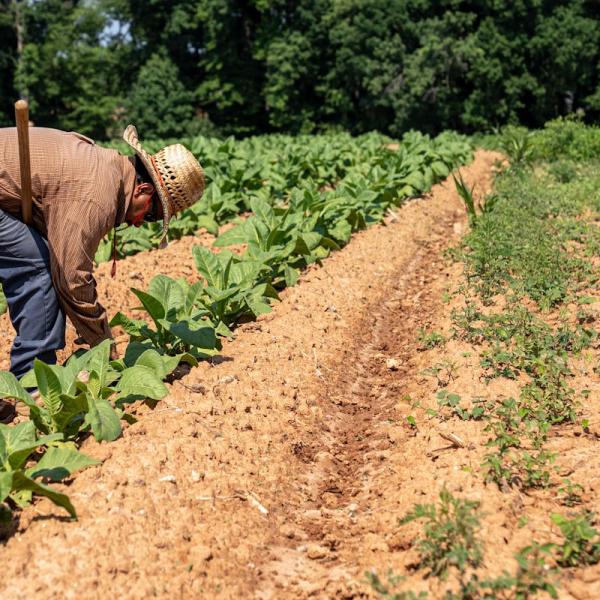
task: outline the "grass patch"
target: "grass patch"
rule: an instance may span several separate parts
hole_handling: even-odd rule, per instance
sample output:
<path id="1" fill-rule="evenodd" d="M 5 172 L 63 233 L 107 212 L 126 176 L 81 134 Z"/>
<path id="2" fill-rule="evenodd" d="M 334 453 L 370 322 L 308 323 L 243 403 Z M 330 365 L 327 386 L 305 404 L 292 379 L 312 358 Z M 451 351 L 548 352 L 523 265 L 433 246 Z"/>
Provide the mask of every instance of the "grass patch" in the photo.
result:
<path id="1" fill-rule="evenodd" d="M 461 290 L 466 299 L 462 308 L 453 311 L 454 335 L 480 347 L 480 365 L 486 379 L 500 378 L 524 380 L 518 397 L 498 400 L 486 413 L 489 451 L 482 466 L 486 479 L 501 486 L 516 486 L 522 489 L 547 487 L 553 484 L 555 455 L 545 449 L 549 429 L 557 425 L 575 422 L 579 408 L 576 392 L 571 385 L 573 373 L 569 365 L 570 358 L 599 343 L 594 314 L 586 309 L 587 304 L 596 302 L 589 292 L 599 281 L 598 269 L 592 258 L 600 255 L 600 229 L 597 225 L 600 207 L 600 129 L 586 127 L 576 121 L 560 120 L 550 124 L 544 131 L 532 133 L 512 128 L 505 131 L 496 141 L 508 154 L 510 163 L 497 178 L 492 203 L 474 217 L 472 203 L 465 202 L 471 230 L 454 256 L 465 263 L 466 281 Z M 464 199 L 465 186 L 457 184 L 457 192 Z M 548 322 L 549 310 L 553 319 Z"/>
<path id="2" fill-rule="evenodd" d="M 422 374 L 437 378 L 437 410 L 428 409 L 427 415 L 445 421 L 452 419 L 481 421 L 488 438 L 480 472 L 483 479 L 505 490 L 553 489 L 558 502 L 567 508 L 578 507 L 578 514 L 552 514 L 553 542 L 533 542 L 516 554 L 517 569 L 492 579 L 480 577 L 485 549 L 480 533 L 481 512 L 477 502 L 456 498 L 444 489 L 437 504 L 417 504 L 400 523 L 423 521 L 423 532 L 413 544 L 420 558 L 415 568 L 443 580 L 453 574 L 443 600 L 507 598 L 527 599 L 543 592 L 556 599 L 559 569 L 600 563 L 600 535 L 595 518 L 584 506 L 582 486 L 560 475 L 560 456 L 549 449 L 548 438 L 554 427 L 578 423 L 582 402 L 591 390 L 575 390 L 572 358 L 580 356 L 590 363 L 599 344 L 596 313 L 589 308 L 599 300 L 600 214 L 600 129 L 563 119 L 550 123 L 545 130 L 533 133 L 512 127 L 504 131 L 492 141 L 507 154 L 510 164 L 500 167 L 493 196 L 478 202 L 460 177 L 454 180 L 469 220 L 470 232 L 448 256 L 465 264 L 465 280 L 458 292 L 465 301 L 451 313 L 453 327 L 450 336 L 477 347 L 482 380 L 504 379 L 514 381 L 510 397 L 477 398 L 465 404 L 457 387 L 460 375 L 450 357 L 442 357 Z M 384 581 L 371 573 L 370 582 L 381 597 L 393 599 L 423 598 L 389 577 Z M 423 331 L 419 333 L 421 349 L 436 347 Z"/>

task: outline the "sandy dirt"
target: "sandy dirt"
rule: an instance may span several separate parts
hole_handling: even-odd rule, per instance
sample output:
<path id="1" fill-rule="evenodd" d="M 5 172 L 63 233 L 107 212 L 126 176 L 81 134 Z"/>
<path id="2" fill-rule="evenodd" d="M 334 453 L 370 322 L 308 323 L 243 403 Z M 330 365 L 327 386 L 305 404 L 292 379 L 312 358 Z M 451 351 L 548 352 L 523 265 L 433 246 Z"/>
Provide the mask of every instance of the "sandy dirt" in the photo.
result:
<path id="1" fill-rule="evenodd" d="M 0 549 L 4 573 L 0 586 L 0 598 L 294 598 L 375 598 L 364 576 L 368 569 L 407 575 L 406 589 L 425 590 L 438 599 L 448 586 L 411 570 L 416 558 L 413 542 L 418 529 L 397 522 L 417 502 L 435 502 L 441 489 L 482 502 L 486 573 L 495 575 L 515 568 L 514 553 L 535 538 L 545 542 L 554 535 L 547 514 L 558 510 L 552 493 L 526 495 L 483 485 L 479 471 L 486 437 L 479 423 L 427 418 L 425 408 L 435 406 L 435 393 L 443 382 L 422 372 L 443 357 L 458 363 L 451 375 L 451 386 L 467 397 L 515 394 L 505 382 L 482 383 L 475 356 L 463 343 L 450 341 L 444 350 L 419 351 L 417 338 L 420 327 L 449 331 L 451 303 L 443 303 L 444 292 L 455 288 L 461 277 L 460 267 L 445 260 L 442 253 L 466 231 L 464 212 L 451 182 L 436 186 L 429 196 L 407 203 L 387 223 L 356 235 L 345 249 L 304 273 L 298 286 L 286 291 L 272 313 L 237 329 L 235 340 L 225 343 L 220 359 L 204 363 L 171 386 L 170 395 L 153 410 L 140 406 L 138 422 L 126 429 L 122 438 L 107 445 L 87 440 L 83 449 L 104 463 L 77 475 L 67 487 L 80 519 L 71 523 L 45 499 L 22 512 L 18 531 Z M 191 246 L 199 240 L 186 237 L 162 252 L 148 252 L 120 262 L 116 283 L 107 279 L 108 265 L 99 269 L 99 291 L 110 313 L 135 307 L 136 299 L 127 291 L 131 285 L 143 287 L 158 271 L 173 276 L 193 276 Z M 575 480 L 584 479 L 586 504 L 595 509 L 600 463 L 594 435 L 575 438 L 575 431 L 565 428 L 554 442 Z M 590 567 L 564 579 L 560 598 L 600 598 L 600 567 Z M 495 153 L 479 151 L 473 163 L 461 171 L 480 194 L 490 189 Z M 0 322 L 5 341 L 0 359 L 7 362 L 10 328 L 5 315 Z M 453 433 L 466 441 L 464 448 L 453 448 L 439 433 Z M 410 428 L 406 416 L 414 415 L 418 428 Z M 523 514 L 530 518 L 524 527 L 516 526 Z"/>

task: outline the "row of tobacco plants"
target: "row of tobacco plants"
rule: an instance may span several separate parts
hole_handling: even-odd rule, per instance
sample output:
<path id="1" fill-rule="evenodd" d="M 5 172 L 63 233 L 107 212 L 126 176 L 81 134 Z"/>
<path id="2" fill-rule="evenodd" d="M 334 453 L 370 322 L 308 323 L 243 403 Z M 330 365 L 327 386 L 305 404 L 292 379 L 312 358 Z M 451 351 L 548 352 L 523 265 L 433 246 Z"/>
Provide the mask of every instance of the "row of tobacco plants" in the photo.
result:
<path id="1" fill-rule="evenodd" d="M 14 507 L 27 504 L 35 493 L 46 496 L 75 516 L 75 510 L 67 497 L 47 484 L 65 479 L 79 469 L 96 463 L 76 449 L 83 439 L 92 434 L 99 442 L 115 440 L 121 433 L 121 420 L 134 421 L 129 407 L 136 401 L 160 400 L 168 393 L 164 381 L 181 362 L 192 365 L 219 352 L 221 338 L 232 336 L 235 323 L 268 312 L 280 289 L 295 284 L 303 267 L 319 262 L 348 242 L 353 232 L 382 221 L 388 211 L 408 198 L 418 196 L 471 158 L 471 144 L 463 137 L 448 132 L 434 139 L 411 132 L 398 145 L 383 136 L 371 134 L 356 138 L 345 135 L 294 138 L 281 136 L 256 137 L 241 142 L 193 139 L 188 144 L 204 165 L 209 184 L 202 202 L 182 214 L 171 226 L 172 236 L 190 235 L 203 228 L 217 234 L 219 224 L 233 220 L 233 226 L 215 240 L 215 251 L 197 245 L 193 251 L 198 273 L 196 281 L 175 280 L 161 273 L 152 279 L 147 290 L 133 289 L 147 318 L 133 319 L 119 312 L 110 323 L 123 328 L 132 338 L 122 359 L 111 362 L 108 342 L 74 356 L 60 367 L 36 361 L 34 369 L 19 381 L 9 373 L 0 372 L 0 398 L 13 398 L 29 407 L 29 420 L 14 426 L 0 426 L 0 501 L 7 516 Z M 134 253 L 153 246 L 158 232 L 156 225 L 137 229 L 130 228 L 121 235 L 123 255 Z M 107 258 L 108 239 L 98 250 L 97 262 Z M 157 148 L 166 142 L 156 141 Z"/>
<path id="2" fill-rule="evenodd" d="M 457 497 L 444 488 L 438 503 L 417 505 L 399 522 L 421 521 L 425 527 L 415 543 L 423 573 L 447 581 L 446 600 L 527 599 L 543 593 L 556 599 L 562 571 L 600 562 L 600 522 L 585 497 L 591 498 L 583 472 L 566 466 L 550 443 L 557 432 L 570 433 L 573 440 L 594 438 L 587 418 L 598 406 L 587 406 L 597 392 L 600 372 L 600 345 L 597 304 L 600 300 L 600 131 L 567 119 L 550 123 L 544 130 L 534 133 L 512 128 L 488 142 L 502 149 L 510 162 L 499 167 L 494 193 L 480 203 L 459 176 L 455 184 L 466 205 L 471 230 L 451 256 L 465 265 L 465 279 L 455 295 L 462 301 L 452 312 L 453 327 L 446 335 L 436 331 L 421 331 L 419 341 L 423 350 L 438 347 L 441 352 L 449 337 L 467 345 L 479 359 L 480 380 L 489 382 L 495 379 L 510 381 L 519 394 L 495 397 L 483 396 L 468 400 L 453 385 L 452 360 L 442 360 L 425 373 L 438 377 L 437 407 L 426 412 L 426 418 L 469 421 L 487 435 L 486 449 L 476 476 L 509 495 L 534 494 L 540 499 L 553 499 L 558 509 L 548 515 L 548 527 L 553 529 L 553 538 L 542 540 L 532 529 L 529 544 L 516 554 L 516 570 L 506 569 L 497 577 L 483 576 L 485 548 L 482 532 L 485 503 Z M 381 597 L 409 600 L 428 596 L 404 589 L 398 579 L 386 580 L 372 573 L 368 576 Z M 575 364 L 585 383 L 575 386 Z M 528 516 L 525 510 L 518 525 L 527 528 Z M 419 426 L 412 415 L 411 427 Z"/>

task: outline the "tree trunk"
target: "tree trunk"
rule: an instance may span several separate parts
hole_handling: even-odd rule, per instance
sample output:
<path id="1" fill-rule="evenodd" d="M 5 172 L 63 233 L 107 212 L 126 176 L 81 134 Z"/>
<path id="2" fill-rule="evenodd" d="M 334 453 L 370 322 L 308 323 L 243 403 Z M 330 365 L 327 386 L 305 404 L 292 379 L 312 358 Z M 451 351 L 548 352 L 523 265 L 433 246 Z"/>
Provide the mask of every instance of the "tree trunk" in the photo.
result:
<path id="1" fill-rule="evenodd" d="M 19 97 L 24 99 L 28 99 L 28 92 L 25 86 L 21 85 L 19 76 L 22 70 L 24 39 L 24 24 L 20 5 L 23 1 L 15 0 L 11 0 L 13 10 L 14 22 L 14 29 L 16 36 L 17 49 L 16 72 L 15 83 Z"/>

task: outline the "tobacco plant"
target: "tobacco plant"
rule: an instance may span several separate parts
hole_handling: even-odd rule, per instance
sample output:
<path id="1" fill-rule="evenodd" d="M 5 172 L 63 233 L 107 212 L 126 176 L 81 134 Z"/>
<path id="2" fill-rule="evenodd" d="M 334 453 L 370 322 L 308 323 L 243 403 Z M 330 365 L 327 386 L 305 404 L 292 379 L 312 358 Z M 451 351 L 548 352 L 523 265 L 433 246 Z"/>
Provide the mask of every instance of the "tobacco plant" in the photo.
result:
<path id="1" fill-rule="evenodd" d="M 202 283 L 198 281 L 191 285 L 184 280 L 175 280 L 164 275 L 158 275 L 152 279 L 147 292 L 134 288 L 132 290 L 142 303 L 142 307 L 151 317 L 154 329 L 147 321 L 132 319 L 120 312 L 111 321 L 111 326 L 121 326 L 130 335 L 132 340 L 145 349 L 154 348 L 158 353 L 176 357 L 192 365 L 198 364 L 196 359 L 215 355 L 221 347 L 217 337 L 215 327 L 212 322 L 205 318 L 207 312 L 197 309 L 197 302 L 202 290 Z"/>
<path id="2" fill-rule="evenodd" d="M 28 406 L 30 419 L 41 434 L 58 435 L 60 440 L 74 440 L 82 433 L 90 431 L 98 441 L 112 441 L 121 435 L 121 419 L 124 415 L 122 408 L 114 403 L 122 404 L 132 396 L 159 400 L 168 393 L 162 381 L 162 374 L 157 374 L 154 368 L 148 367 L 143 354 L 129 366 L 121 362 L 109 362 L 110 341 L 106 340 L 95 348 L 70 358 L 64 366 L 48 365 L 36 359 L 34 368 L 19 381 L 10 373 L 0 371 L 0 397 L 17 399 Z M 39 400 L 35 399 L 25 388 L 37 388 Z"/>
<path id="3" fill-rule="evenodd" d="M 229 326 L 243 315 L 251 315 L 255 317 L 271 310 L 269 304 L 272 299 L 278 299 L 277 292 L 269 282 L 271 269 L 264 261 L 247 257 L 241 258 L 227 251 L 216 254 L 203 246 L 194 246 L 193 254 L 197 269 L 204 279 L 204 283 L 197 296 L 195 304 L 200 310 L 199 314 L 208 317 L 216 326 L 216 331 L 222 335 L 230 335 Z"/>
<path id="4" fill-rule="evenodd" d="M 53 502 L 67 511 L 72 517 L 76 517 L 76 512 L 68 497 L 38 480 L 40 479 L 57 482 L 81 469 L 99 462 L 71 448 L 65 447 L 49 447 L 39 462 L 27 468 L 28 459 L 43 446 L 57 443 L 62 436 L 56 433 L 37 438 L 35 424 L 31 421 L 26 421 L 13 426 L 0 425 L 0 503 L 9 508 L 15 505 L 21 507 L 25 506 L 31 501 L 33 494 L 47 497 Z"/>

